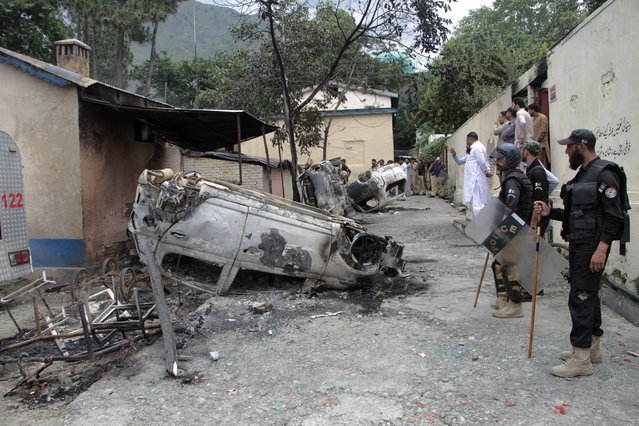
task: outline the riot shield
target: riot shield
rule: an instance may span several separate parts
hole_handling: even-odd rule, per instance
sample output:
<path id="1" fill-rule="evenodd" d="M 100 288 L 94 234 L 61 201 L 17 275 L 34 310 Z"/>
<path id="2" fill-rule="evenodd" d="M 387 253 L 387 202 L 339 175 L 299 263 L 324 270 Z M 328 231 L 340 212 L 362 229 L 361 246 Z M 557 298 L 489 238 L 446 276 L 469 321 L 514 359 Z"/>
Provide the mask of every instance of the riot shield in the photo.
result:
<path id="1" fill-rule="evenodd" d="M 536 246 L 536 234 L 527 224 L 496 198 L 492 198 L 467 227 L 465 231 L 468 236 L 491 252 L 495 260 L 509 269 L 511 277 L 517 277 L 521 285 L 530 293 L 534 293 L 534 281 Z M 542 290 L 545 284 L 562 279 L 562 273 L 568 266 L 566 259 L 544 240 L 540 240 L 540 245 L 537 292 Z"/>

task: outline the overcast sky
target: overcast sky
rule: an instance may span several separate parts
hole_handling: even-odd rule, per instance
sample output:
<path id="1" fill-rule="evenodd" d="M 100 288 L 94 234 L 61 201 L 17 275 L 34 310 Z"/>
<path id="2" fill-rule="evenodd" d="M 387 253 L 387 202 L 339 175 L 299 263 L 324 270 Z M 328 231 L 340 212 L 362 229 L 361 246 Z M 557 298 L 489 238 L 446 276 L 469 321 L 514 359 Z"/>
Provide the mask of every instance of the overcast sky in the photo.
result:
<path id="1" fill-rule="evenodd" d="M 493 4 L 493 0 L 457 0 L 451 4 L 451 11 L 444 16 L 448 17 L 452 22 L 451 32 L 460 20 L 467 15 L 470 10 L 479 8 L 483 6 L 490 6 Z M 428 61 L 428 58 L 417 55 L 413 60 L 415 66 L 419 69 L 423 68 Z M 213 4 L 221 6 L 229 2 L 225 0 L 195 0 L 202 3 Z"/>
<path id="2" fill-rule="evenodd" d="M 466 16 L 471 9 L 477 9 L 483 6 L 490 6 L 493 4 L 493 0 L 458 0 L 451 4 L 451 12 L 445 15 L 452 20 L 455 26 L 462 18 Z"/>
<path id="3" fill-rule="evenodd" d="M 478 8 L 484 6 L 492 5 L 493 0 L 458 0 L 451 4 L 451 12 L 445 16 L 449 17 L 453 22 L 455 24 L 462 18 L 467 15 L 469 10 Z M 195 0 L 202 3 L 221 5 L 225 4 L 225 0 Z"/>

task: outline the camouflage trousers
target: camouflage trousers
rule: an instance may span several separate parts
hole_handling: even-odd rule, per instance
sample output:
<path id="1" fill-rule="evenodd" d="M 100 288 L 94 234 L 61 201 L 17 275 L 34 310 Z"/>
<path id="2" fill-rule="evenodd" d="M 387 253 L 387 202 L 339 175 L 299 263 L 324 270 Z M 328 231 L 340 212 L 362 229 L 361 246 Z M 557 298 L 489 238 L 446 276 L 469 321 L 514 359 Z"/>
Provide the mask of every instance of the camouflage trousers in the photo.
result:
<path id="1" fill-rule="evenodd" d="M 503 265 L 496 261 L 492 261 L 491 268 L 493 272 L 496 290 L 498 295 L 501 293 L 506 293 L 509 300 L 515 303 L 521 303 L 522 298 L 521 294 L 522 290 L 521 284 L 519 282 L 519 272 L 516 267 Z"/>

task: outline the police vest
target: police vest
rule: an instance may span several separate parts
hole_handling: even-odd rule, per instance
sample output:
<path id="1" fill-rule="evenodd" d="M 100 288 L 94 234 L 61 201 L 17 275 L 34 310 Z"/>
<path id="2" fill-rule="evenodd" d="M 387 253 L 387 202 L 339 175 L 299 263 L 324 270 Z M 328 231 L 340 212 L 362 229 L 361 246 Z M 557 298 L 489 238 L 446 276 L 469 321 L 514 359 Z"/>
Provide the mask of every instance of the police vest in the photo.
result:
<path id="1" fill-rule="evenodd" d="M 546 170 L 540 163 L 530 168 L 528 168 L 526 175 L 527 177 L 528 175 L 532 176 L 534 172 L 539 171 L 544 172 L 542 173 L 546 174 Z M 547 192 L 549 196 L 551 192 L 549 188 L 546 188 L 546 192 Z M 548 199 L 542 201 L 548 203 Z M 532 180 L 531 183 L 532 185 Z"/>
<path id="2" fill-rule="evenodd" d="M 625 255 L 625 248 L 623 244 L 629 240 L 629 217 L 626 211 L 630 208 L 626 190 L 626 176 L 622 169 L 614 163 L 606 160 L 595 159 L 583 177 L 577 182 L 570 181 L 562 187 L 561 196 L 564 201 L 567 214 L 568 224 L 564 224 L 562 235 L 567 242 L 596 242 L 600 240 L 603 229 L 603 211 L 598 194 L 598 184 L 600 180 L 600 176 L 604 169 L 609 168 L 617 174 L 620 182 L 620 191 L 619 195 L 624 209 L 624 225 L 622 233 L 616 237 L 622 242 L 621 252 Z"/>
<path id="3" fill-rule="evenodd" d="M 519 183 L 522 190 L 520 195 L 516 213 L 519 216 L 529 225 L 532 215 L 532 185 L 529 178 L 518 168 L 511 171 L 503 178 L 501 191 L 499 197 L 500 200 L 506 200 L 505 188 L 504 183 L 510 179 L 516 179 Z"/>

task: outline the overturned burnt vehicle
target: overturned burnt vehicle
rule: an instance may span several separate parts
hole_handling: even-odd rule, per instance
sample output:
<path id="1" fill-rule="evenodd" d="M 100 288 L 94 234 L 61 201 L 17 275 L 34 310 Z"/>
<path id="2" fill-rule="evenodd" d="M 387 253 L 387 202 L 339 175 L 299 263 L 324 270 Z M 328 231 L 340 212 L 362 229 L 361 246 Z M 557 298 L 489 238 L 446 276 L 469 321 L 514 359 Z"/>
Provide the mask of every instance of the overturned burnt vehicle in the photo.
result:
<path id="1" fill-rule="evenodd" d="M 176 173 L 169 169 L 157 170 L 145 170 L 139 178 L 136 196 L 128 227 L 135 242 L 140 259 L 147 267 L 164 336 L 166 371 L 177 377 L 177 357 L 169 310 L 163 293 L 162 276 L 169 277 L 196 288 L 218 294 L 226 293 L 240 269 L 256 271 L 279 275 L 304 278 L 306 285 L 342 289 L 367 286 L 401 277 L 403 246 L 386 237 L 372 235 L 356 222 L 344 217 L 332 215 L 322 210 L 221 181 L 206 180 L 198 172 Z M 197 273 L 200 279 L 193 279 Z"/>
<path id="2" fill-rule="evenodd" d="M 304 204 L 324 210 L 335 215 L 346 215 L 353 211 L 350 199 L 348 198 L 343 178 L 339 175 L 339 170 L 340 158 L 329 160 L 324 160 L 317 163 L 311 164 L 304 168 L 298 165 L 298 190 L 302 197 Z"/>
<path id="3" fill-rule="evenodd" d="M 406 174 L 398 164 L 392 164 L 363 172 L 358 175 L 357 179 L 353 180 L 347 184 L 347 194 L 354 208 L 361 212 L 373 212 L 390 204 L 397 199 L 405 194 Z"/>
<path id="4" fill-rule="evenodd" d="M 306 169 L 299 172 L 300 191 L 305 204 L 316 207 L 338 215 L 348 214 L 354 210 L 366 213 L 375 211 L 389 205 L 405 193 L 406 175 L 399 165 L 393 164 L 380 167 L 360 173 L 357 178 L 344 185 L 338 170 L 339 158 L 332 160 L 326 160 L 311 165 Z"/>
<path id="5" fill-rule="evenodd" d="M 201 289 L 220 294 L 227 292 L 238 271 L 244 269 L 305 278 L 315 284 L 340 289 L 368 285 L 398 274 L 404 263 L 401 258 L 403 247 L 389 238 L 368 234 L 364 228 L 351 219 L 329 214 L 322 210 L 256 191 L 243 188 L 223 181 L 207 180 L 197 173 L 175 174 L 169 169 L 158 171 L 145 170 L 139 178 L 137 194 L 129 224 L 140 258 L 145 264 L 154 263 L 158 265 L 163 275 L 178 279 Z M 179 274 L 186 269 L 175 266 L 179 262 L 190 264 L 189 275 L 195 270 L 205 271 L 206 280 L 188 282 L 192 277 Z"/>

